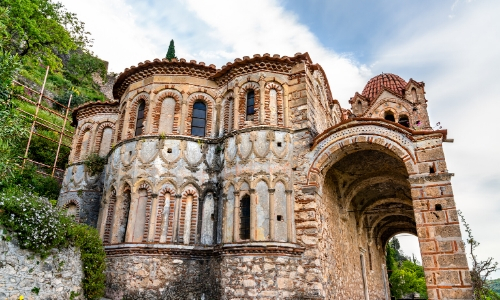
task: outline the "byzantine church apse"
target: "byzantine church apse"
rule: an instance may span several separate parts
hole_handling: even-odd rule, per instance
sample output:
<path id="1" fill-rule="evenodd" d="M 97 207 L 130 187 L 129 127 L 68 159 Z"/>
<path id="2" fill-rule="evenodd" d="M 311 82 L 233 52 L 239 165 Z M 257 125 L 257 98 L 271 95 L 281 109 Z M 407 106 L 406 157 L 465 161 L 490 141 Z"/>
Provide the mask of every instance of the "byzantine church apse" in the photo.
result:
<path id="1" fill-rule="evenodd" d="M 146 61 L 121 72 L 113 87 L 113 101 L 85 103 L 74 110 L 72 125 L 76 127 L 69 165 L 66 171 L 58 204 L 68 209 L 77 219 L 98 229 L 107 253 L 106 294 L 107 298 L 196 299 L 390 299 L 385 260 L 385 245 L 395 234 L 408 233 L 418 236 L 430 299 L 471 299 L 471 284 L 451 184 L 442 146 L 448 139 L 446 130 L 433 130 L 428 117 L 424 83 L 387 73 L 371 78 L 361 93 L 354 93 L 348 109 L 342 108 L 330 93 L 330 84 L 322 67 L 313 63 L 308 54 L 297 53 L 292 57 L 264 54 L 235 60 L 218 69 L 213 65 L 181 59 Z M 106 158 L 103 174 L 92 175 L 84 163 L 92 154 Z"/>

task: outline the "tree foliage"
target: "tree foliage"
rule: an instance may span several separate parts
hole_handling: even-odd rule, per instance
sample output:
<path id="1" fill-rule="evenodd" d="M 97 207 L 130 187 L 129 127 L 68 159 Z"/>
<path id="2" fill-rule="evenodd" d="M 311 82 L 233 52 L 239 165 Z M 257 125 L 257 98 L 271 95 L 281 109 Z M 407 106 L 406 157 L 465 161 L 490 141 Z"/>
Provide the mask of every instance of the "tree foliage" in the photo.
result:
<path id="1" fill-rule="evenodd" d="M 479 260 L 475 252 L 480 243 L 473 237 L 470 225 L 466 221 L 461 211 L 457 211 L 459 215 L 467 233 L 467 244 L 469 245 L 470 257 L 472 260 L 472 269 L 470 270 L 471 278 L 474 294 L 474 299 L 479 300 L 500 300 L 500 296 L 491 290 L 490 284 L 488 281 L 489 276 L 498 269 L 498 263 L 494 261 L 492 257 L 490 257 L 485 260 Z"/>
<path id="2" fill-rule="evenodd" d="M 400 245 L 398 239 L 394 238 L 386 244 L 386 263 L 390 285 L 391 295 L 397 298 L 400 298 L 406 295 L 414 293 L 419 293 L 421 297 L 427 297 L 427 291 L 423 267 L 419 265 L 417 259 L 407 257 L 400 249 Z"/>
<path id="3" fill-rule="evenodd" d="M 166 58 L 170 61 L 175 58 L 176 60 L 177 58 L 175 54 L 175 49 L 174 42 L 173 38 L 170 42 L 168 50 L 166 56 Z"/>
<path id="4" fill-rule="evenodd" d="M 76 14 L 68 12 L 62 4 L 48 0 L 0 0 L 0 7 L 7 8 L 7 12 L 4 23 L 6 27 L 4 38 L 4 51 L 19 55 L 22 58 L 34 58 L 39 59 L 41 63 L 48 65 L 53 69 L 60 69 L 62 64 L 58 54 L 64 54 L 79 48 L 84 49 L 91 44 L 89 33 L 85 31 L 84 23 L 77 19 Z"/>

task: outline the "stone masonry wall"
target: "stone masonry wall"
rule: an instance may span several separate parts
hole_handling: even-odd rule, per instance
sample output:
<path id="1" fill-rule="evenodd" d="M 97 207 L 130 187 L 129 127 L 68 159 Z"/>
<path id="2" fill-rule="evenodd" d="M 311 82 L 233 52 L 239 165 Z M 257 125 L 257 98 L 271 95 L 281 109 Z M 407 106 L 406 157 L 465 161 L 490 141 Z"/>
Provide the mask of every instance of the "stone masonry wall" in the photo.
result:
<path id="1" fill-rule="evenodd" d="M 127 299 L 149 299 L 153 300 L 160 299 L 182 300 L 201 299 L 220 299 L 218 276 L 219 268 L 215 258 L 179 258 L 166 255 L 156 256 L 135 255 L 133 256 L 108 256 L 107 260 L 106 281 L 106 297 L 116 300 Z"/>
<path id="2" fill-rule="evenodd" d="M 14 239 L 10 241 L 0 240 L 0 299 L 18 299 L 22 295 L 26 300 L 37 299 L 69 299 L 72 291 L 81 295 L 72 299 L 84 299 L 81 283 L 83 277 L 82 266 L 80 259 L 80 253 L 76 248 L 71 248 L 60 250 L 53 250 L 52 255 L 43 260 L 38 256 L 34 256 L 32 252 L 25 250 L 19 248 L 17 241 Z M 39 289 L 38 295 L 31 291 L 35 288 Z"/>
<path id="3" fill-rule="evenodd" d="M 313 284 L 314 278 L 320 274 L 308 274 L 303 266 L 311 264 L 319 265 L 319 261 L 304 259 L 300 257 L 274 256 L 237 256 L 223 256 L 221 264 L 221 289 L 223 293 L 223 299 L 313 299 L 318 295 L 308 293 L 308 286 Z"/>

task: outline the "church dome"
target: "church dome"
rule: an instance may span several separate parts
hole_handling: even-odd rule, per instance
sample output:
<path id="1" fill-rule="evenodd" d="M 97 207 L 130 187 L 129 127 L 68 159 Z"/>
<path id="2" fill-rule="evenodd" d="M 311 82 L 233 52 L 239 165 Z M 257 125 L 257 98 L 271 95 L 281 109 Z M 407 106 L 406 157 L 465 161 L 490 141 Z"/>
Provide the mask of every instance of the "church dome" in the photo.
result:
<path id="1" fill-rule="evenodd" d="M 362 96 L 369 99 L 370 102 L 375 100 L 375 99 L 384 88 L 388 89 L 395 93 L 396 95 L 403 96 L 404 90 L 406 85 L 407 85 L 406 81 L 397 75 L 389 73 L 383 73 L 376 76 L 369 80 L 362 92 Z"/>

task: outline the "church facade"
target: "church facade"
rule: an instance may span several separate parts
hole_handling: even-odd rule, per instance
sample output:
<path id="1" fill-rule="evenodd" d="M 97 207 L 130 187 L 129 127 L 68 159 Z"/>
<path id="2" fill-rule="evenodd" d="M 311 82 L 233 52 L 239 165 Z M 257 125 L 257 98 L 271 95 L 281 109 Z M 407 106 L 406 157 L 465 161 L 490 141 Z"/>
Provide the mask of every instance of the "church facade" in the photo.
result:
<path id="1" fill-rule="evenodd" d="M 64 179 L 58 204 L 74 211 L 79 221 L 97 227 L 103 240 L 107 255 L 107 298 L 116 299 L 390 299 L 385 260 L 385 245 L 395 234 L 408 233 L 418 236 L 428 291 L 429 299 L 472 299 L 471 283 L 450 180 L 442 145 L 449 141 L 446 130 L 433 130 L 428 119 L 424 82 L 407 81 L 394 74 L 382 74 L 370 79 L 361 94 L 355 93 L 350 101 L 351 109 L 345 109 L 332 97 L 328 80 L 321 66 L 313 63 L 308 54 L 298 53 L 292 57 L 265 54 L 237 59 L 221 68 L 182 59 L 146 61 L 121 73 L 112 88 L 115 101 L 87 103 L 73 110 L 73 124 L 76 128 L 70 160 Z M 102 174 L 93 176 L 83 163 L 93 152 L 108 159 Z"/>

